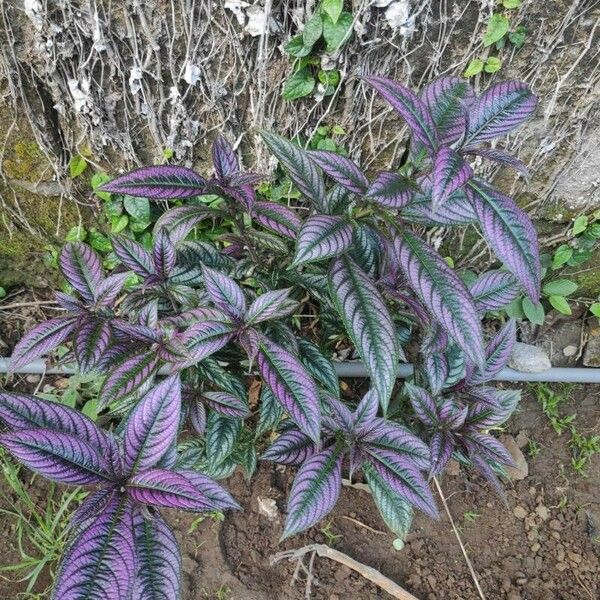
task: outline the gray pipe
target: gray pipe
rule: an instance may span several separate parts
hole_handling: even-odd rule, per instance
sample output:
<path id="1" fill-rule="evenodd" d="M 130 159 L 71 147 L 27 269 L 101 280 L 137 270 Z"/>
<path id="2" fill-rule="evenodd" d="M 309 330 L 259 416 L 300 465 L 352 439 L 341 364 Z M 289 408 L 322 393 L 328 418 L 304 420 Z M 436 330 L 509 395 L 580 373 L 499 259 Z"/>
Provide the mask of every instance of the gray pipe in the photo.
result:
<path id="1" fill-rule="evenodd" d="M 556 382 L 573 383 L 600 383 L 600 368 L 562 368 L 556 367 L 537 373 L 529 373 L 519 372 L 509 368 L 504 368 L 494 379 L 498 381 Z M 41 359 L 15 370 L 16 373 L 31 374 L 74 374 L 74 369 L 63 367 L 46 368 L 45 361 Z M 347 378 L 367 378 L 368 374 L 363 364 L 359 361 L 348 361 L 334 364 L 337 376 Z M 413 369 L 412 364 L 399 364 L 397 370 L 397 378 L 404 379 L 412 375 Z M 8 372 L 8 359 L 0 357 L 0 373 Z M 161 371 L 165 374 L 169 372 L 164 367 Z"/>

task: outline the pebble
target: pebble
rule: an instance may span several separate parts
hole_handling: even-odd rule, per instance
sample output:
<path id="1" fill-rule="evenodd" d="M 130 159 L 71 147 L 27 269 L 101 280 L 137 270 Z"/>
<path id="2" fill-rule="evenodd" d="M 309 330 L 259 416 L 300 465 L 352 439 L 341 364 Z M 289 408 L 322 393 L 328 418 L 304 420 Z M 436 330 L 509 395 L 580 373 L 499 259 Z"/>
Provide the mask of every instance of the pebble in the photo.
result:
<path id="1" fill-rule="evenodd" d="M 524 578 L 520 578 L 516 579 L 516 584 L 522 586 L 526 584 L 527 584 L 528 580 L 526 577 L 522 577 Z"/>
<path id="2" fill-rule="evenodd" d="M 514 344 L 513 351 L 508 366 L 520 372 L 531 373 L 543 372 L 551 368 L 551 363 L 549 358 L 545 351 L 533 345 L 517 342 Z"/>
<path id="3" fill-rule="evenodd" d="M 26 376 L 26 381 L 29 383 L 38 383 L 40 380 L 41 376 L 37 374 L 30 374 Z"/>
<path id="4" fill-rule="evenodd" d="M 274 499 L 257 497 L 258 509 L 258 513 L 266 517 L 270 520 L 277 520 L 279 512 L 276 503 Z"/>
<path id="5" fill-rule="evenodd" d="M 549 523 L 549 527 L 554 530 L 557 531 L 561 530 L 562 528 L 560 521 L 559 521 L 556 519 L 552 519 Z"/>
<path id="6" fill-rule="evenodd" d="M 509 452 L 514 462 L 514 466 L 508 466 L 505 468 L 508 476 L 512 481 L 519 481 L 525 479 L 528 475 L 528 464 L 522 451 L 518 443 L 513 436 L 507 436 L 501 436 L 501 441 Z"/>
<path id="7" fill-rule="evenodd" d="M 527 515 L 527 512 L 525 508 L 521 506 L 516 506 L 513 511 L 514 516 L 520 519 L 525 519 Z"/>
<path id="8" fill-rule="evenodd" d="M 558 562 L 555 566 L 556 570 L 557 570 L 560 572 L 562 572 L 568 569 L 569 567 L 569 565 L 567 563 L 563 562 Z"/>
<path id="9" fill-rule="evenodd" d="M 536 553 L 540 550 L 541 546 L 540 544 L 536 542 L 531 547 L 531 549 L 532 553 Z"/>
<path id="10" fill-rule="evenodd" d="M 543 520 L 545 521 L 549 519 L 550 513 L 547 507 L 543 505 L 541 505 L 536 507 L 536 512 L 539 517 Z"/>
<path id="11" fill-rule="evenodd" d="M 582 558 L 580 554 L 570 551 L 567 554 L 568 558 L 572 561 L 578 564 L 582 561 Z"/>

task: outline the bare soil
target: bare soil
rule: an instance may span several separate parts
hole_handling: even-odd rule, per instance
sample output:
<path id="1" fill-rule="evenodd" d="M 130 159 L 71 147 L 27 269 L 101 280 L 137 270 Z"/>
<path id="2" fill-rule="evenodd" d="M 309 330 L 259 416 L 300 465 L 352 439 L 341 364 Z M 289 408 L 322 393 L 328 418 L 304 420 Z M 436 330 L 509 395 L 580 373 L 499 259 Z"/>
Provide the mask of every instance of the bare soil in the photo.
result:
<path id="1" fill-rule="evenodd" d="M 457 540 L 445 515 L 437 522 L 418 515 L 404 549 L 397 551 L 392 546 L 394 536 L 387 531 L 366 491 L 345 487 L 330 520 L 328 532 L 338 537 L 331 542 L 322 531 L 326 523 L 279 545 L 287 494 L 295 471 L 262 463 L 253 481 L 248 482 L 238 473 L 227 484 L 244 509 L 242 513 L 228 514 L 222 524 L 206 519 L 190 534 L 195 515 L 173 512 L 166 515 L 182 541 L 184 581 L 183 600 L 214 598 L 233 600 L 301 600 L 305 595 L 304 573 L 291 585 L 296 565 L 285 561 L 270 567 L 269 560 L 274 553 L 312 543 L 328 543 L 357 560 L 377 569 L 422 600 L 467 600 L 479 598 Z M 441 483 L 451 511 L 487 599 L 576 600 L 600 598 L 600 462 L 597 456 L 592 459 L 586 479 L 573 473 L 566 434 L 558 437 L 530 393 L 526 393 L 520 410 L 509 424 L 509 434 L 535 440 L 542 450 L 535 458 L 528 457 L 529 476 L 508 489 L 507 506 L 476 476 L 469 473 L 446 473 Z M 322 558 L 314 559 L 312 597 L 319 600 L 349 598 L 390 599 L 389 595 L 346 567 Z M 576 387 L 564 409 L 564 414 L 578 413 L 576 423 L 585 434 L 600 431 L 600 390 L 591 386 Z M 17 560 L 13 524 L 3 518 L 0 524 L 0 555 L 5 566 Z M 16 599 L 25 586 L 19 583 L 0 581 L 0 598 Z M 273 521 L 259 511 L 259 499 L 274 499 L 279 513 Z"/>

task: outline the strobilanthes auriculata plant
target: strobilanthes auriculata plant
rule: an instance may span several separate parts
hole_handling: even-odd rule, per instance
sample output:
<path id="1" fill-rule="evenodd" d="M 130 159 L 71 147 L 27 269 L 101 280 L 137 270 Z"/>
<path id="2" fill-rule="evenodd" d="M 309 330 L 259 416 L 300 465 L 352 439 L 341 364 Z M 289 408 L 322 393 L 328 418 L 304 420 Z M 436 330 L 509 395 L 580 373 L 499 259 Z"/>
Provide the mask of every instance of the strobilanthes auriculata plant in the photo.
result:
<path id="1" fill-rule="evenodd" d="M 0 417 L 5 427 L 0 441 L 22 464 L 59 483 L 89 486 L 93 489 L 73 518 L 71 540 L 55 584 L 54 599 L 178 599 L 181 562 L 175 537 L 158 511 L 163 507 L 205 512 L 240 507 L 215 480 L 229 476 L 238 464 L 251 476 L 260 450 L 264 459 L 299 467 L 290 494 L 283 538 L 311 527 L 331 511 L 339 495 L 342 477 L 364 477 L 385 522 L 399 536 L 407 535 L 414 508 L 436 517 L 437 509 L 427 480 L 441 473 L 451 457 L 478 470 L 497 487 L 511 456 L 489 431 L 506 421 L 519 401 L 519 392 L 494 389 L 489 383 L 509 359 L 516 333 L 514 321 L 507 321 L 487 340 L 480 324 L 486 313 L 506 306 L 522 291 L 537 302 L 540 282 L 538 246 L 532 222 L 513 200 L 476 175 L 469 159 L 475 155 L 526 172 L 523 162 L 488 143 L 521 125 L 535 110 L 536 98 L 524 83 L 512 81 L 495 84 L 478 97 L 464 79 L 442 76 L 416 94 L 399 83 L 380 77 L 365 77 L 364 82 L 376 90 L 406 121 L 412 134 L 406 160 L 399 170 L 367 175 L 349 159 L 329 151 L 309 151 L 271 132 L 262 137 L 299 193 L 302 209 L 260 197 L 255 188 L 261 177 L 241 171 L 234 149 L 221 137 L 213 146 L 214 175 L 208 179 L 187 168 L 166 165 L 138 169 L 106 184 L 102 191 L 173 202 L 157 220 L 150 250 L 127 236 L 113 236 L 111 242 L 119 267 L 106 275 L 100 257 L 85 243 L 69 243 L 61 251 L 59 265 L 72 293 L 55 295 L 64 313 L 29 331 L 14 349 L 11 366 L 18 368 L 66 343 L 79 370 L 99 373 L 104 379 L 98 398 L 104 429 L 74 409 L 23 394 L 3 392 L 0 396 Z M 423 237 L 423 227 L 458 227 L 471 224 L 480 229 L 501 266 L 466 283 Z M 331 356 L 331 339 L 349 341 L 370 375 L 370 387 L 358 404 L 342 400 Z M 410 342 L 419 349 L 412 357 L 416 370 L 400 396 L 392 396 L 397 366 Z M 247 374 L 258 373 L 263 383 L 258 407 L 249 408 Z M 208 220 L 221 231 L 216 236 L 196 235 Z M 300 314 L 314 315 L 309 327 L 301 327 Z"/>

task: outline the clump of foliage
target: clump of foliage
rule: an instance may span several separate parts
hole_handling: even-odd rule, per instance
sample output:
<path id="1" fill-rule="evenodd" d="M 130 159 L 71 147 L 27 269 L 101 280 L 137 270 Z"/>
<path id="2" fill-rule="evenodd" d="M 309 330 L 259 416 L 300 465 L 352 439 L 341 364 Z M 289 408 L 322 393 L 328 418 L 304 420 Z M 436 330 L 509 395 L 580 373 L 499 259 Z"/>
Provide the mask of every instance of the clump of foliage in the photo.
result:
<path id="1" fill-rule="evenodd" d="M 512 81 L 495 84 L 478 97 L 465 80 L 446 76 L 427 85 L 419 95 L 390 79 L 370 77 L 364 79 L 406 120 L 412 132 L 409 153 L 398 171 L 379 172 L 371 179 L 348 158 L 327 150 L 306 150 L 271 132 L 262 136 L 293 182 L 303 208 L 260 198 L 254 190 L 261 176 L 242 172 L 230 146 L 220 137 L 213 146 L 214 174 L 209 179 L 188 168 L 167 165 L 138 169 L 103 185 L 100 191 L 179 203 L 158 217 L 150 250 L 131 237 L 114 236 L 110 242 L 121 266 L 105 276 L 99 256 L 83 242 L 67 243 L 59 257 L 60 267 L 73 292 L 56 294 L 65 314 L 35 327 L 16 345 L 11 362 L 16 369 L 68 342 L 81 372 L 96 371 L 104 377 L 95 408 L 108 426 L 102 429 L 77 410 L 24 394 L 1 393 L 0 417 L 8 431 L 0 435 L 0 443 L 25 465 L 55 481 L 96 488 L 74 516 L 71 539 L 55 585 L 54 598 L 174 598 L 178 596 L 180 560 L 174 536 L 158 511 L 161 507 L 210 512 L 239 507 L 215 479 L 227 477 L 238 464 L 251 476 L 267 432 L 271 442 L 262 459 L 299 466 L 290 494 L 283 538 L 315 525 L 331 511 L 339 494 L 343 475 L 366 478 L 385 523 L 402 539 L 408 531 L 414 507 L 434 517 L 438 512 L 427 480 L 441 473 L 451 456 L 483 473 L 499 490 L 503 469 L 512 459 L 490 431 L 506 421 L 518 403 L 519 393 L 492 388 L 488 382 L 506 364 L 515 340 L 515 321 L 508 321 L 486 342 L 481 323 L 485 313 L 506 307 L 522 290 L 537 303 L 541 277 L 537 240 L 532 223 L 514 201 L 474 174 L 467 157 L 474 154 L 524 171 L 521 161 L 486 143 L 513 130 L 532 114 L 537 100 L 524 83 Z M 423 226 L 459 226 L 478 225 L 505 268 L 482 273 L 468 286 L 423 237 Z M 339 343 L 351 344 L 369 372 L 371 388 L 357 404 L 342 400 L 329 347 L 331 336 Z M 404 397 L 393 396 L 397 365 L 410 341 L 418 343 L 414 377 L 404 386 Z M 205 222 L 230 222 L 230 230 L 213 243 L 193 238 L 194 227 Z M 263 381 L 259 404 L 253 415 L 246 387 L 247 373 L 258 373 Z M 209 206 L 192 199 L 214 193 L 221 201 Z M 303 313 L 314 316 L 310 333 L 300 325 Z M 122 287 L 132 272 L 139 280 L 133 288 Z"/>
<path id="2" fill-rule="evenodd" d="M 294 100 L 316 92 L 322 96 L 328 96 L 333 94 L 341 79 L 340 71 L 334 67 L 330 57 L 336 54 L 349 38 L 352 32 L 353 18 L 352 13 L 344 10 L 344 0 L 322 0 L 318 7 L 304 25 L 303 32 L 293 38 L 285 45 L 285 52 L 296 59 L 293 72 L 286 81 L 282 95 L 286 100 Z"/>

